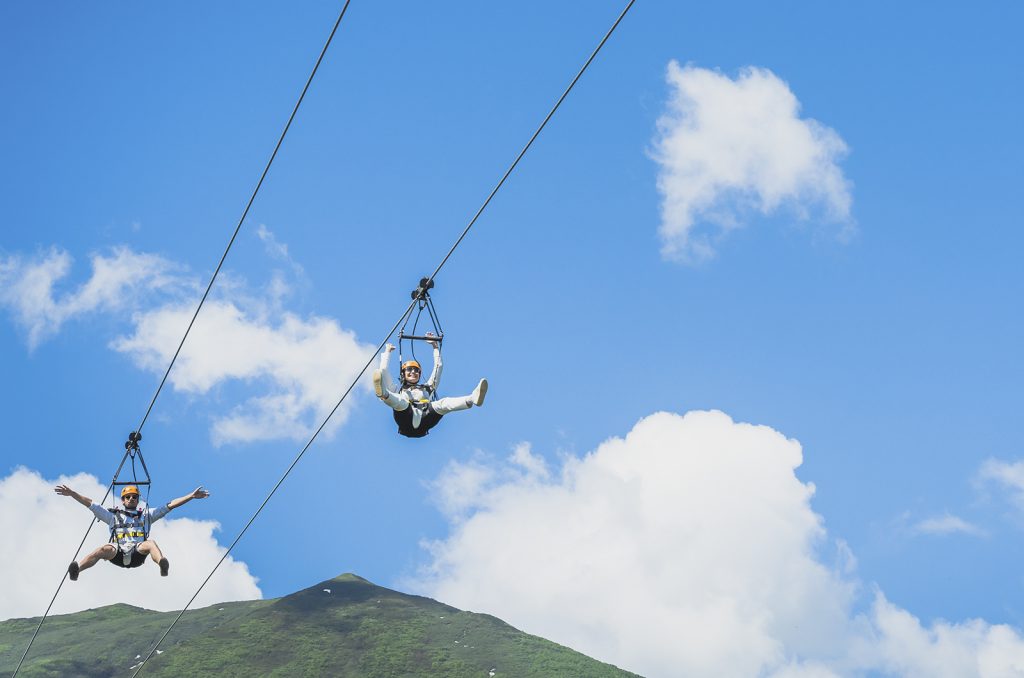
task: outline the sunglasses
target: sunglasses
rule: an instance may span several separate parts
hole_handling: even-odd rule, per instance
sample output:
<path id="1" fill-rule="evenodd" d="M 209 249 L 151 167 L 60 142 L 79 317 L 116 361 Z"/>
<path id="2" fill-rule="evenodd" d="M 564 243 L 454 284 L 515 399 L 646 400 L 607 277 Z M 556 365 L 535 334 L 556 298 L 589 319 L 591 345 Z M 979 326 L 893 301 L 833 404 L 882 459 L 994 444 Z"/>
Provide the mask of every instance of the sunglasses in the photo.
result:
<path id="1" fill-rule="evenodd" d="M 126 501 L 130 499 L 134 499 L 138 500 L 139 499 L 139 495 L 132 494 L 128 494 L 121 498 Z"/>
<path id="2" fill-rule="evenodd" d="M 408 372 L 415 372 L 419 373 L 421 371 L 420 368 L 412 367 L 408 367 L 403 371 Z"/>

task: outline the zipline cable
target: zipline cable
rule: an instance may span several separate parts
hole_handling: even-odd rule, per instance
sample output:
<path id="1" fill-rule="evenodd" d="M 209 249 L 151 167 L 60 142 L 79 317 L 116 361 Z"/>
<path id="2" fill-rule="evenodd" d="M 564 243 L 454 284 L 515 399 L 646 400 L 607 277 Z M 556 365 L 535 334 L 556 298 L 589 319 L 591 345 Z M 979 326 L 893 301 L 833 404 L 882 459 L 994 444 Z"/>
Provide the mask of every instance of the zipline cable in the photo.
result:
<path id="1" fill-rule="evenodd" d="M 457 248 L 510 175 L 536 139 L 572 89 L 630 9 L 636 0 L 630 0 L 595 49 L 554 105 L 541 124 L 480 207 L 474 216 L 435 270 L 427 279 L 427 288 Z"/>
<path id="2" fill-rule="evenodd" d="M 190 332 L 208 296 L 275 159 L 333 39 L 352 0 L 346 0 L 286 123 L 283 130 L 243 211 L 205 291 L 165 372 L 152 398 L 140 423 L 135 430 L 140 434 L 162 390 Z M 35 630 L 26 649 L 17 666 L 12 678 L 16 677 L 57 597 L 67 576 L 66 571 L 50 603 Z M 96 520 L 94 518 L 90 523 L 72 560 L 76 560 Z M 105 503 L 114 485 L 113 480 L 99 504 Z M 119 477 L 115 474 L 114 481 Z M 122 467 L 125 459 L 121 463 Z"/>
<path id="3" fill-rule="evenodd" d="M 314 78 L 339 27 L 351 0 L 346 0 L 329 36 L 322 49 L 267 163 L 249 199 L 234 231 L 190 322 L 167 368 L 139 426 L 135 430 L 140 433 L 163 387 L 193 325 L 215 281 L 269 171 Z"/>
<path id="4" fill-rule="evenodd" d="M 260 505 L 241 530 L 223 555 L 190 599 L 137 667 L 131 678 L 135 678 L 154 654 L 170 632 L 195 600 L 283 483 L 357 384 L 387 342 L 402 323 L 413 311 L 418 301 L 414 299 L 375 350 L 340 398 L 278 480 Z M 521 159 L 615 30 L 636 0 L 630 0 L 626 6 L 568 86 L 488 197 L 430 277 L 430 281 L 438 274 Z"/>
<path id="5" fill-rule="evenodd" d="M 386 342 L 397 329 L 399 325 L 413 309 L 416 302 L 412 301 L 406 311 L 362 368 L 356 377 L 313 434 L 309 440 L 293 460 L 245 525 L 193 595 L 157 641 L 132 675 L 133 678 L 138 674 L 153 655 L 167 636 L 198 596 L 262 511 L 288 476 L 304 455 L 356 385 L 369 366 L 374 361 Z"/>
<path id="6" fill-rule="evenodd" d="M 16 678 L 44 622 L 52 608 L 67 577 L 67 571 L 65 571 L 59 584 L 48 605 L 44 614 L 40 619 L 30 639 L 29 643 L 20 659 L 12 678 Z M 128 451 L 126 451 L 117 470 L 114 475 L 112 480 L 99 504 L 102 505 L 106 500 L 113 488 L 116 480 L 128 457 Z M 78 555 L 83 547 L 96 520 L 91 520 L 72 559 L 77 561 Z"/>

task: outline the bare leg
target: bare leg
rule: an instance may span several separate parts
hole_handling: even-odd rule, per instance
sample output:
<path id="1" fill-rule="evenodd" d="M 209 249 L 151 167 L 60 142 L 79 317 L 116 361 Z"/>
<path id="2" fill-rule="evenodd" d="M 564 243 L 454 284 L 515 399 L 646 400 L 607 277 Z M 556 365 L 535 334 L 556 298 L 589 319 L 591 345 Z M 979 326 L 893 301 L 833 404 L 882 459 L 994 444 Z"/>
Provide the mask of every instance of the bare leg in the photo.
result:
<path id="1" fill-rule="evenodd" d="M 149 555 L 153 562 L 158 565 L 162 576 L 167 576 L 169 567 L 169 563 L 154 540 L 147 540 L 138 546 L 138 552 L 144 555 Z"/>
<path id="2" fill-rule="evenodd" d="M 118 549 L 112 544 L 108 543 L 94 550 L 79 561 L 79 570 L 85 570 L 90 568 L 101 560 L 112 560 L 118 553 Z"/>
<path id="3" fill-rule="evenodd" d="M 84 557 L 80 562 L 76 561 L 72 561 L 68 568 L 68 573 L 71 581 L 77 581 L 80 571 L 91 567 L 96 564 L 99 560 L 110 560 L 117 555 L 118 551 L 116 547 L 111 544 L 105 544 Z"/>

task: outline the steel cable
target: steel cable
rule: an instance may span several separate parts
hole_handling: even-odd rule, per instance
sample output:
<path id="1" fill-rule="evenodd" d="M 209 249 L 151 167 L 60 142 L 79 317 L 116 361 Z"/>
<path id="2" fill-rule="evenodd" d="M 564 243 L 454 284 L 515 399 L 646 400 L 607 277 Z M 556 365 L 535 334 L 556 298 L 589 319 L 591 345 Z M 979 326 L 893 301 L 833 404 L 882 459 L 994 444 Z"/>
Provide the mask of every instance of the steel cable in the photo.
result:
<path id="1" fill-rule="evenodd" d="M 156 402 L 208 296 L 234 243 L 294 120 L 308 90 L 344 17 L 351 0 L 346 0 L 287 121 L 277 142 L 242 213 L 227 245 L 186 329 L 184 334 L 172 357 L 136 431 L 141 432 Z M 60 591 L 67 576 L 66 571 L 44 614 L 41 618 L 17 666 L 12 678 L 16 678 L 34 642 Z M 91 520 L 81 542 L 72 559 L 76 560 L 96 520 Z M 116 475 L 100 503 L 104 503 L 109 495 L 118 476 Z"/>
<path id="2" fill-rule="evenodd" d="M 168 635 L 259 515 L 354 388 L 390 338 L 412 311 L 417 303 L 415 298 L 378 346 L 371 358 L 367 361 L 340 398 L 315 431 L 272 488 L 269 493 L 235 538 L 224 554 L 171 624 L 160 637 L 133 673 L 132 678 L 138 675 Z M 489 203 L 530 147 L 614 31 L 636 0 L 630 0 L 626 6 L 539 126 L 492 191 L 432 274 L 428 280 L 433 280 L 463 240 Z"/>

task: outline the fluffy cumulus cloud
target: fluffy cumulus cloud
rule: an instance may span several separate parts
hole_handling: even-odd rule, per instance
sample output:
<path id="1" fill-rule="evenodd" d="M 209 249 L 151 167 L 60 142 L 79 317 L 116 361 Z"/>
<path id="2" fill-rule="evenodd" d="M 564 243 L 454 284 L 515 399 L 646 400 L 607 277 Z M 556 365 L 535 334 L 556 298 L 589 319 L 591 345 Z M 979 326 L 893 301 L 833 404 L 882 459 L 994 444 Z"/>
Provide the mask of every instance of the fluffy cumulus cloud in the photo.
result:
<path id="1" fill-rule="evenodd" d="M 15 546 L 16 556 L 4 558 L 0 565 L 0 577 L 4 582 L 4 594 L 0 599 L 0 618 L 39 616 L 44 612 L 71 558 L 70 545 L 79 543 L 92 515 L 74 500 L 54 494 L 53 486 L 64 482 L 84 495 L 98 501 L 106 490 L 94 476 L 83 474 L 48 481 L 33 471 L 20 467 L 0 482 L 0 529 L 7 543 Z M 172 564 L 170 577 L 161 578 L 156 567 L 148 562 L 138 569 L 124 570 L 103 562 L 82 573 L 78 582 L 65 582 L 51 613 L 67 613 L 115 603 L 124 603 L 155 610 L 181 609 L 227 550 L 216 539 L 218 523 L 177 516 L 188 512 L 186 505 L 153 525 L 152 536 L 159 544 Z M 256 580 L 244 563 L 228 557 L 194 603 L 196 608 L 227 600 L 249 600 L 263 597 Z M 109 534 L 101 523 L 91 530 L 82 555 L 106 542 Z"/>
<path id="2" fill-rule="evenodd" d="M 715 255 L 715 245 L 727 232 L 742 225 L 743 217 L 751 212 L 769 214 L 786 207 L 803 219 L 816 212 L 829 222 L 840 224 L 839 234 L 844 237 L 852 232 L 850 185 L 837 163 L 847 153 L 847 146 L 836 132 L 812 119 L 800 118 L 800 103 L 785 82 L 766 69 L 745 68 L 735 80 L 714 71 L 673 62 L 668 65 L 667 78 L 671 91 L 666 111 L 659 120 L 652 155 L 659 165 L 658 187 L 662 197 L 660 234 L 665 258 L 692 262 L 709 258 Z"/>
<path id="3" fill-rule="evenodd" d="M 326 415 L 337 401 L 344 386 L 357 374 L 373 352 L 371 347 L 360 344 L 353 333 L 342 329 L 334 320 L 316 317 L 303 319 L 285 311 L 268 318 L 227 301 L 207 302 L 169 378 L 175 390 L 200 395 L 231 379 L 263 383 L 263 391 L 214 421 L 213 436 L 215 444 L 287 437 L 297 439 L 309 435 L 315 419 Z M 129 355 L 139 367 L 161 374 L 168 363 L 194 310 L 190 307 L 170 306 L 136 315 L 134 334 L 114 341 L 113 348 Z M 347 404 L 332 418 L 332 426 L 340 425 L 349 413 Z"/>
<path id="4" fill-rule="evenodd" d="M 1024 641 L 1016 630 L 1004 625 L 991 625 L 981 620 L 970 620 L 960 624 L 952 624 L 939 620 L 929 628 L 924 627 L 916 617 L 886 600 L 883 595 L 878 594 L 872 608 L 872 634 L 870 642 L 860 641 L 866 656 L 870 657 L 872 669 L 910 678 L 947 677 L 952 678 L 978 676 L 989 678 L 1006 678 L 1024 676 Z"/>
<path id="5" fill-rule="evenodd" d="M 1016 630 L 979 621 L 926 626 L 875 591 L 874 602 L 863 603 L 864 593 L 851 573 L 856 564 L 845 542 L 829 539 L 821 517 L 810 507 L 815 488 L 796 477 L 803 456 L 800 444 L 767 427 L 737 423 L 721 412 L 692 412 L 684 416 L 660 412 L 642 420 L 623 438 L 610 439 L 582 458 L 567 456 L 559 469 L 552 469 L 526 445 L 519 445 L 507 460 L 496 462 L 484 456 L 450 464 L 434 484 L 435 495 L 452 524 L 448 538 L 428 544 L 432 562 L 409 586 L 459 607 L 494 614 L 523 629 L 648 676 L 848 676 L 891 672 L 908 676 L 1005 676 L 1024 665 L 1024 642 Z"/>
<path id="6" fill-rule="evenodd" d="M 75 290 L 61 292 L 56 288 L 71 272 L 73 259 L 68 252 L 55 248 L 32 257 L 13 255 L 0 259 L 0 305 L 9 309 L 18 324 L 26 333 L 29 346 L 32 350 L 46 339 L 57 333 L 68 320 L 94 312 L 120 310 L 139 300 L 143 294 L 154 291 L 174 292 L 189 284 L 181 275 L 181 267 L 157 255 L 137 253 L 125 247 L 117 247 L 109 255 L 95 254 L 91 257 L 92 275 Z"/>
<path id="7" fill-rule="evenodd" d="M 285 438 L 302 439 L 336 403 L 342 391 L 370 357 L 373 348 L 363 344 L 331 318 L 298 316 L 283 307 L 294 280 L 306 284 L 304 270 L 290 258 L 287 246 L 277 240 L 269 229 L 261 225 L 257 232 L 271 258 L 286 265 L 285 270 L 275 270 L 266 288 L 253 291 L 244 281 L 222 273 L 213 295 L 207 300 L 170 375 L 170 385 L 179 392 L 203 396 L 223 384 L 241 380 L 254 387 L 254 396 L 213 417 L 211 436 L 216 444 Z M 13 256 L 0 260 L 0 306 L 7 308 L 26 333 L 30 349 L 57 332 L 68 320 L 89 314 L 117 312 L 131 317 L 132 330 L 111 342 L 111 348 L 127 355 L 136 366 L 162 376 L 190 321 L 203 286 L 180 265 L 153 254 L 138 253 L 121 246 L 108 255 L 93 255 L 91 276 L 75 289 L 57 292 L 58 283 L 69 275 L 73 258 L 57 248 L 33 258 Z M 347 403 L 333 418 L 328 434 L 345 420 L 350 407 Z"/>

